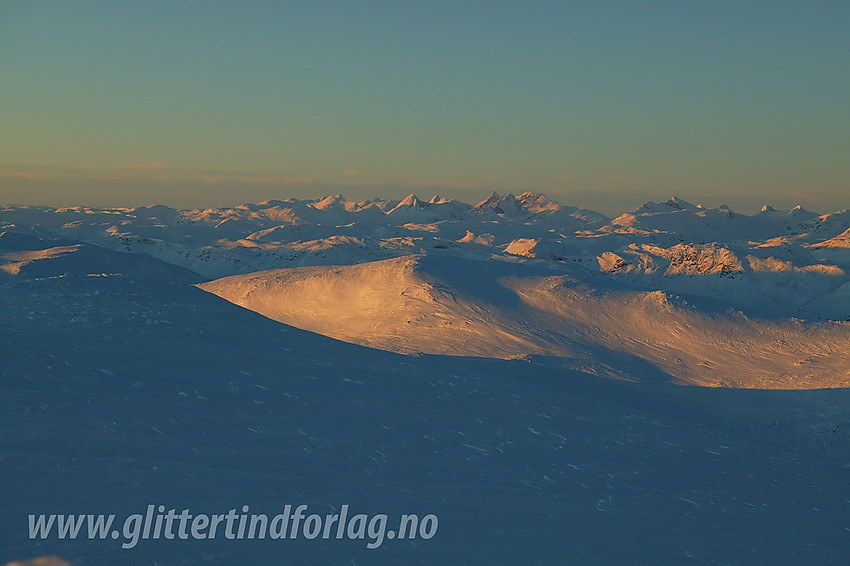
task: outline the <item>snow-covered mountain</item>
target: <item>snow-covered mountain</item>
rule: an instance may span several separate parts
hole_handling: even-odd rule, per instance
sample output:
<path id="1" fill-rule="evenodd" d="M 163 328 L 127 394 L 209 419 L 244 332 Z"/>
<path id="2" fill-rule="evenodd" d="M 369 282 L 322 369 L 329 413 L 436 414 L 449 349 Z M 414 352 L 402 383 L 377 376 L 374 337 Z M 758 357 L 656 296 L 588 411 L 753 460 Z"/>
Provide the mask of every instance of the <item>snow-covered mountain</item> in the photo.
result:
<path id="1" fill-rule="evenodd" d="M 843 497 L 850 455 L 848 373 L 850 294 L 846 212 L 820 216 L 790 210 L 743 216 L 673 200 L 613 219 L 529 195 L 491 197 L 477 207 L 441 198 L 351 203 L 342 198 L 274 201 L 225 209 L 183 211 L 162 207 L 103 209 L 6 206 L 0 212 L 0 516 L 0 561 L 35 565 L 414 564 L 588 564 L 844 564 L 850 561 L 849 502 Z M 435 514 L 440 528 L 432 540 L 384 539 L 379 549 L 366 548 L 376 538 L 232 540 L 142 539 L 130 550 L 120 529 L 96 539 L 27 536 L 29 514 L 116 514 L 118 522 L 153 505 L 196 513 L 280 513 L 287 503 L 326 516 L 349 504 L 353 512 L 388 516 Z"/>
<path id="2" fill-rule="evenodd" d="M 605 376 L 642 381 L 670 380 L 694 385 L 795 389 L 850 386 L 850 325 L 845 322 L 807 322 L 796 320 L 750 318 L 740 312 L 723 312 L 701 301 L 689 302 L 661 291 L 637 291 L 573 270 L 566 274 L 545 266 L 431 255 L 418 255 L 349 266 L 291 268 L 231 276 L 203 284 L 199 287 L 280 322 L 350 342 L 398 352 L 510 358 L 538 355 L 561 357 L 568 367 Z"/>
<path id="3" fill-rule="evenodd" d="M 535 353 L 570 359 L 570 367 L 598 368 L 600 355 L 607 373 L 638 380 L 646 379 L 636 367 L 659 368 L 671 381 L 714 386 L 801 388 L 846 386 L 850 381 L 847 359 L 850 312 L 850 249 L 846 245 L 850 212 L 817 215 L 799 207 L 781 212 L 766 206 L 757 215 L 740 215 L 725 206 L 706 208 L 675 197 L 660 203 L 650 202 L 613 220 L 591 211 L 559 205 L 541 194 L 492 195 L 474 206 L 436 196 L 426 202 L 413 194 L 400 201 L 349 202 L 339 195 L 312 200 L 274 200 L 227 209 L 177 210 L 161 206 L 120 209 L 61 208 L 6 206 L 0 211 L 4 272 L 30 276 L 85 272 L 112 273 L 121 262 L 131 262 L 126 273 L 172 274 L 176 281 L 218 279 L 201 287 L 282 322 L 347 341 L 394 351 L 511 358 Z M 26 237 L 54 239 L 41 246 L 11 244 Z"/>
<path id="4" fill-rule="evenodd" d="M 413 194 L 400 201 L 349 202 L 339 195 L 313 200 L 273 200 L 226 209 L 177 210 L 162 206 L 123 209 L 57 208 L 6 205 L 0 209 L 0 231 L 23 232 L 93 244 L 118 251 L 142 252 L 212 278 L 276 268 L 318 265 L 348 265 L 409 255 L 441 253 L 444 249 L 466 258 L 550 261 L 569 266 L 582 265 L 587 272 L 622 281 L 640 288 L 708 296 L 741 308 L 759 307 L 762 315 L 779 307 L 786 316 L 848 319 L 848 304 L 838 304 L 833 312 L 807 312 L 805 304 L 841 286 L 850 267 L 850 251 L 846 243 L 850 212 L 816 215 L 799 207 L 781 212 L 766 206 L 761 213 L 749 216 L 735 213 L 726 206 L 704 208 L 675 197 L 663 203 L 648 202 L 635 211 L 613 219 L 587 210 L 559 205 L 542 195 L 526 193 L 519 196 L 494 194 L 474 206 L 436 196 L 426 202 Z"/>
<path id="5" fill-rule="evenodd" d="M 113 251 L 99 246 L 56 239 L 46 239 L 28 234 L 7 231 L 0 233 L 0 270 L 6 275 L 12 275 L 28 279 L 68 276 L 102 276 L 117 275 L 145 281 L 162 281 L 176 283 L 197 282 L 201 277 L 186 269 L 157 260 L 145 253 L 130 254 Z"/>

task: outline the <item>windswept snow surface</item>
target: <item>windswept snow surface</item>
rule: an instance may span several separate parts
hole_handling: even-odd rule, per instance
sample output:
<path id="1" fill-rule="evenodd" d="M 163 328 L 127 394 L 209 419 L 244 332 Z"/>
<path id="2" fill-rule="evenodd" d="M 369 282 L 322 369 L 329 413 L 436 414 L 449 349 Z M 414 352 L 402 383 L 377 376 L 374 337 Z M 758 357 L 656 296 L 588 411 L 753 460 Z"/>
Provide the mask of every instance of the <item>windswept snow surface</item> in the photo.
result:
<path id="1" fill-rule="evenodd" d="M 696 385 L 794 389 L 850 386 L 850 323 L 752 319 L 739 312 L 709 311 L 661 292 L 636 291 L 588 277 L 580 271 L 569 274 L 536 266 L 433 255 L 407 257 L 351 266 L 284 269 L 233 276 L 202 284 L 201 288 L 275 320 L 346 341 L 394 351 L 510 358 L 533 354 L 563 357 L 575 369 L 619 378 L 637 380 L 669 380 Z"/>
<path id="2" fill-rule="evenodd" d="M 850 562 L 850 499 L 845 494 L 850 471 L 850 395 L 847 379 L 848 249 L 835 244 L 849 227 L 846 212 L 821 216 L 798 209 L 745 216 L 670 200 L 613 220 L 533 195 L 493 196 L 476 207 L 443 199 L 350 203 L 338 196 L 312 201 L 274 201 L 227 210 L 178 211 L 164 207 L 104 210 L 6 206 L 0 213 L 0 501 L 0 563 L 51 555 L 74 566 L 244 564 L 845 564 Z M 440 526 L 433 540 L 388 540 L 372 551 L 365 540 L 141 540 L 133 550 L 121 549 L 123 539 L 29 539 L 29 514 L 141 514 L 149 504 L 216 515 L 248 505 L 252 513 L 279 514 L 287 503 L 325 516 L 347 503 L 354 513 L 389 514 L 389 525 L 403 513 L 436 514 Z"/>

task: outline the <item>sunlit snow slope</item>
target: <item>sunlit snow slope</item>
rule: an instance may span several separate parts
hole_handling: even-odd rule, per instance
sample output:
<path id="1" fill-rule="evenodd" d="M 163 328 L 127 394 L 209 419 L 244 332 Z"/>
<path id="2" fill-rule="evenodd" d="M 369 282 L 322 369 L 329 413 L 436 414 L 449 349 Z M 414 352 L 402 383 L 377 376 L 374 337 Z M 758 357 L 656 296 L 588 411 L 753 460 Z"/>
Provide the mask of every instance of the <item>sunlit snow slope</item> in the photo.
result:
<path id="1" fill-rule="evenodd" d="M 204 289 L 275 320 L 354 343 L 406 353 L 417 352 L 509 358 L 533 354 L 563 357 L 569 366 L 589 372 L 635 380 L 671 379 L 683 383 L 717 386 L 798 389 L 850 386 L 850 324 L 838 322 L 807 323 L 794 320 L 751 318 L 739 312 L 722 311 L 697 299 L 701 307 L 664 293 L 631 290 L 596 279 L 509 262 L 483 261 L 431 255 L 406 257 L 350 266 L 329 266 L 273 270 L 229 277 L 199 285 Z"/>

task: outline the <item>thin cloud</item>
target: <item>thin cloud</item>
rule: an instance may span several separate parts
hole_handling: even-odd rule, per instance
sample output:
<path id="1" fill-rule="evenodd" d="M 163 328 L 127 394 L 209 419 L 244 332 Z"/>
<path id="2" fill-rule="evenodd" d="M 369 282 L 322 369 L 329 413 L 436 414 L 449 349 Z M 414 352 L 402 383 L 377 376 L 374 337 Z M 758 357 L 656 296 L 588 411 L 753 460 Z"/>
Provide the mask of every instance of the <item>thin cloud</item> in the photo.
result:
<path id="1" fill-rule="evenodd" d="M 412 177 L 388 175 L 383 175 L 357 169 L 346 169 L 341 172 L 348 177 L 356 177 L 350 183 L 339 186 L 351 186 L 363 188 L 373 187 L 380 188 L 389 188 L 403 190 L 407 189 L 413 192 L 417 190 L 433 188 L 443 190 L 483 189 L 491 186 L 492 182 L 496 180 L 497 176 L 487 174 L 478 176 L 479 179 L 486 179 L 490 184 L 472 180 L 446 179 L 441 179 L 422 177 Z"/>
<path id="2" fill-rule="evenodd" d="M 294 177 L 296 178 L 268 176 L 270 177 L 260 176 L 246 178 L 244 182 L 255 185 L 292 185 L 311 184 L 315 181 L 309 178 Z"/>
<path id="3" fill-rule="evenodd" d="M 69 179 L 82 179 L 96 181 L 127 182 L 142 182 L 162 184 L 170 184 L 190 182 L 198 182 L 210 185 L 231 185 L 238 184 L 275 186 L 280 185 L 301 185 L 314 183 L 312 179 L 305 177 L 294 177 L 267 175 L 256 172 L 232 170 L 197 169 L 179 169 L 167 167 L 164 162 L 148 162 L 144 163 L 131 163 L 112 168 L 63 167 L 40 164 L 0 164 L 0 178 L 22 179 L 34 181 L 51 181 Z"/>
<path id="4" fill-rule="evenodd" d="M 425 188 L 429 189 L 433 188 L 446 190 L 453 189 L 481 189 L 489 187 L 490 185 L 476 181 L 449 179 L 438 179 L 415 177 L 379 177 L 358 181 L 354 186 L 363 187 L 389 187 L 402 188 L 407 187 L 412 190 Z"/>
<path id="5" fill-rule="evenodd" d="M 42 173 L 27 171 L 15 171 L 7 173 L 0 173 L 0 176 L 15 178 L 25 179 L 30 180 L 49 180 L 57 177 L 55 174 L 46 173 Z"/>
<path id="6" fill-rule="evenodd" d="M 787 199 L 795 200 L 800 203 L 809 202 L 828 202 L 834 199 L 836 195 L 826 194 L 819 191 L 815 191 L 797 188 L 784 191 L 781 196 Z"/>
<path id="7" fill-rule="evenodd" d="M 166 165 L 164 162 L 158 161 L 153 162 L 129 163 L 124 165 L 123 168 L 132 171 L 143 170 L 156 171 L 164 169 Z"/>
<path id="8" fill-rule="evenodd" d="M 258 176 L 258 173 L 250 171 L 234 169 L 204 168 L 187 168 L 185 169 L 180 169 L 179 172 L 189 175 L 195 175 L 213 178 L 220 178 L 245 177 Z"/>
<path id="9" fill-rule="evenodd" d="M 11 163 L 0 163 L 0 177 L 45 180 L 67 178 L 82 178 L 92 176 L 96 176 L 101 170 L 90 168 L 75 166 L 61 166 L 38 163 L 15 164 Z"/>

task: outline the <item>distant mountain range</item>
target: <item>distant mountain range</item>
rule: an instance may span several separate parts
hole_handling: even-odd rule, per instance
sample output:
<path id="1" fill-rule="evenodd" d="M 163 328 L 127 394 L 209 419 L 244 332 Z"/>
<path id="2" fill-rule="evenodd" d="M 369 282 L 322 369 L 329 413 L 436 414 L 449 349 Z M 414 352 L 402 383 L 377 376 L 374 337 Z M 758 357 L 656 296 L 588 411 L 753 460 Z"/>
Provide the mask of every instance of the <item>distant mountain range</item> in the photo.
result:
<path id="1" fill-rule="evenodd" d="M 81 207 L 4 206 L 0 211 L 0 268 L 6 277 L 33 278 L 113 274 L 184 283 L 206 282 L 201 287 L 276 320 L 351 342 L 395 351 L 511 358 L 535 354 L 567 358 L 572 368 L 630 379 L 668 380 L 716 386 L 800 388 L 850 386 L 850 213 L 843 211 L 820 215 L 798 207 L 780 212 L 766 205 L 757 215 L 740 215 L 724 205 L 705 209 L 676 197 L 660 203 L 651 202 L 613 219 L 589 210 L 563 206 L 540 194 L 500 195 L 495 192 L 475 206 L 437 196 L 425 201 L 412 194 L 402 200 L 347 201 L 340 195 L 316 199 L 274 200 L 224 209 L 178 210 L 163 206 L 100 209 Z"/>

